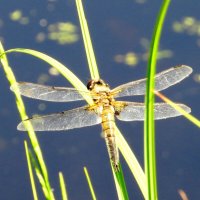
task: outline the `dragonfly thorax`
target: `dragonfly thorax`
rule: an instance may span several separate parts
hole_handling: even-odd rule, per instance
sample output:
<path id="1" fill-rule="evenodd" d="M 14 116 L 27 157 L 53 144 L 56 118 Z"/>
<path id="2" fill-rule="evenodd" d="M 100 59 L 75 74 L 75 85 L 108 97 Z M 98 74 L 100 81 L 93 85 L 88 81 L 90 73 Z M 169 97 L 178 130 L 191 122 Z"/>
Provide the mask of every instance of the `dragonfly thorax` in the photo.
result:
<path id="1" fill-rule="evenodd" d="M 95 89 L 96 92 L 101 91 L 105 91 L 103 92 L 110 91 L 109 85 L 102 80 L 103 79 L 98 79 L 100 80 L 90 80 L 87 85 L 87 89 L 91 91 L 94 91 Z"/>
<path id="2" fill-rule="evenodd" d="M 95 103 L 96 104 L 100 104 L 104 106 L 110 105 L 113 100 L 114 102 L 113 96 L 110 91 L 111 91 L 108 84 L 106 84 L 103 80 L 99 79 L 100 80 L 92 80 L 88 82 L 87 86 L 88 90 L 92 91 L 91 92 L 91 96 L 92 96 Z"/>
<path id="3" fill-rule="evenodd" d="M 110 89 L 108 85 L 102 80 L 97 81 L 91 80 L 88 84 L 87 86 L 90 91 L 92 97 L 94 102 L 94 111 L 95 109 L 97 113 L 102 116 L 103 113 L 103 116 L 108 114 L 105 114 L 105 111 L 109 110 L 110 113 L 114 114 L 114 107 L 112 106 L 114 101 L 115 101 Z"/>

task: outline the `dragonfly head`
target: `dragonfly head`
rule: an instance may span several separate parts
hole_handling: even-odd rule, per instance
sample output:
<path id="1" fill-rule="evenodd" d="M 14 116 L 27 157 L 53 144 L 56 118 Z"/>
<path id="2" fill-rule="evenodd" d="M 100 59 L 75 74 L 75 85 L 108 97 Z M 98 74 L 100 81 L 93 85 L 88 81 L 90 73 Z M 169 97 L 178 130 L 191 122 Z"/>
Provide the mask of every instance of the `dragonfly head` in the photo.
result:
<path id="1" fill-rule="evenodd" d="M 87 89 L 91 91 L 92 90 L 96 87 L 104 87 L 109 88 L 109 85 L 102 80 L 103 79 L 100 79 L 96 80 L 90 80 L 87 85 Z"/>

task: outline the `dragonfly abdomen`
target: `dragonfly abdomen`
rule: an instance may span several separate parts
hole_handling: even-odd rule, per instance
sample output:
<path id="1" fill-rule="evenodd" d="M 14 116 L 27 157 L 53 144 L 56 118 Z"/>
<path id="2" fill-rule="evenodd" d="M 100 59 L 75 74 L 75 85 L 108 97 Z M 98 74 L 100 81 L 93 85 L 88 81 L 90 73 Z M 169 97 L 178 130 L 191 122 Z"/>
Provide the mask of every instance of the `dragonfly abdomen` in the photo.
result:
<path id="1" fill-rule="evenodd" d="M 119 170 L 119 155 L 116 143 L 115 132 L 115 124 L 114 111 L 112 106 L 107 107 L 109 108 L 104 108 L 102 114 L 102 127 L 106 144 L 108 151 L 110 159 L 113 164 L 114 169 L 117 171 Z"/>

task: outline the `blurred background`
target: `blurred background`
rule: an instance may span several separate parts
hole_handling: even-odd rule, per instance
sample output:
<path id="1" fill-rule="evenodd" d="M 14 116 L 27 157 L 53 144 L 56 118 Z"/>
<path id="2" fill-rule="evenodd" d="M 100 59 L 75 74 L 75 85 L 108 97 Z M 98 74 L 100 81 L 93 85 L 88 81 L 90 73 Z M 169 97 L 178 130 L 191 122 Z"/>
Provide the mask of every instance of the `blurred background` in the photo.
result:
<path id="1" fill-rule="evenodd" d="M 95 0 L 91 1 L 83 1 L 86 15 L 101 76 L 104 80 L 110 84 L 111 88 L 127 82 L 145 77 L 146 71 L 149 45 L 154 25 L 161 1 L 151 0 L 110 1 L 104 0 Z M 43 52 L 55 58 L 67 66 L 86 84 L 90 78 L 87 62 L 74 0 L 18 1 L 12 1 L 2 0 L 0 10 L 0 38 L 6 49 L 19 47 L 33 49 Z M 61 199 L 57 172 L 62 171 L 66 181 L 69 198 L 74 200 L 91 198 L 83 171 L 83 166 L 87 166 L 93 182 L 98 199 L 117 199 L 105 143 L 101 136 L 101 126 L 96 126 L 61 132 L 49 132 L 37 133 L 49 172 L 51 184 L 54 189 L 57 199 Z M 192 75 L 180 83 L 162 92 L 174 101 L 183 103 L 192 108 L 192 114 L 200 119 L 200 108 L 199 104 L 200 92 L 200 11 L 200 0 L 189 1 L 176 0 L 171 2 L 161 39 L 158 64 L 157 68 L 158 72 L 180 64 L 190 65 L 194 71 Z M 199 129 L 183 117 L 179 117 L 156 122 L 157 165 L 159 198 L 163 200 L 173 200 L 180 199 L 178 189 L 184 190 L 190 199 L 200 199 L 200 136 Z M 16 130 L 16 126 L 21 121 L 15 104 L 15 98 L 11 91 L 3 70 L 0 66 L 0 198 L 6 200 L 32 199 L 32 196 L 23 142 L 27 139 L 27 135 Z M 25 81 L 56 86 L 70 86 L 70 84 L 53 69 L 45 63 L 28 55 L 16 53 L 8 55 L 9 61 L 18 81 Z M 117 121 L 117 124 L 135 153 L 143 167 L 143 122 L 121 122 Z M 24 98 L 28 115 L 45 114 L 71 109 L 85 104 L 85 102 L 65 103 L 50 103 Z M 121 155 L 122 163 L 130 199 L 143 199 L 139 189 Z M 143 101 L 145 97 L 130 97 L 128 101 Z M 44 198 L 40 189 L 41 200 Z"/>

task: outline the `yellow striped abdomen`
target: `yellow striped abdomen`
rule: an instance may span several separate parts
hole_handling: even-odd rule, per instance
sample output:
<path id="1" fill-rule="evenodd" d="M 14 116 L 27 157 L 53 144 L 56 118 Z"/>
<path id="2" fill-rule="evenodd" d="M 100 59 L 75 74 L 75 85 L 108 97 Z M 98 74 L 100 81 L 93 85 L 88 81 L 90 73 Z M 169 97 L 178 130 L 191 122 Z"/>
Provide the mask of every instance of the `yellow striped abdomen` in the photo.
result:
<path id="1" fill-rule="evenodd" d="M 115 132 L 115 124 L 114 111 L 113 107 L 109 105 L 110 106 L 104 106 L 102 113 L 102 127 L 108 151 L 110 159 L 113 164 L 114 169 L 117 171 L 119 170 L 119 155 L 116 143 Z"/>

